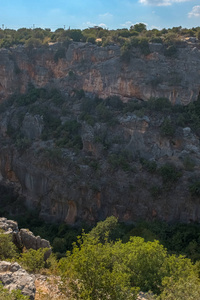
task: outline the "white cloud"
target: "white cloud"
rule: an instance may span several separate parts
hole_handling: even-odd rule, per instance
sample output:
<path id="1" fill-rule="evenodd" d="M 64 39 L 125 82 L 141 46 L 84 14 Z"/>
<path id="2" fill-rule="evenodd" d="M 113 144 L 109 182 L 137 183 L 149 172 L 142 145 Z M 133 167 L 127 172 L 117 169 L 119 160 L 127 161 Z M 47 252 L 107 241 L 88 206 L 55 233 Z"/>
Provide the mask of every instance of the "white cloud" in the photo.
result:
<path id="1" fill-rule="evenodd" d="M 125 28 L 129 28 L 130 26 L 134 25 L 133 22 L 129 21 L 127 21 L 123 24 L 120 24 L 121 26 Z"/>
<path id="2" fill-rule="evenodd" d="M 83 24 L 84 27 L 92 27 L 96 26 L 96 24 L 89 21 L 85 22 Z"/>
<path id="3" fill-rule="evenodd" d="M 200 5 L 195 6 L 193 7 L 191 12 L 188 13 L 188 16 L 189 18 L 194 17 L 200 17 Z"/>
<path id="4" fill-rule="evenodd" d="M 111 13 L 107 12 L 103 14 L 99 14 L 99 17 L 102 18 L 107 18 L 105 19 L 113 17 L 113 15 Z"/>
<path id="5" fill-rule="evenodd" d="M 101 24 L 98 24 L 98 26 L 103 28 L 107 28 L 107 25 L 103 23 L 99 23 Z"/>
<path id="6" fill-rule="evenodd" d="M 179 3 L 184 2 L 191 1 L 193 0 L 139 0 L 139 3 L 146 5 L 161 6 L 169 6 L 175 3 Z"/>

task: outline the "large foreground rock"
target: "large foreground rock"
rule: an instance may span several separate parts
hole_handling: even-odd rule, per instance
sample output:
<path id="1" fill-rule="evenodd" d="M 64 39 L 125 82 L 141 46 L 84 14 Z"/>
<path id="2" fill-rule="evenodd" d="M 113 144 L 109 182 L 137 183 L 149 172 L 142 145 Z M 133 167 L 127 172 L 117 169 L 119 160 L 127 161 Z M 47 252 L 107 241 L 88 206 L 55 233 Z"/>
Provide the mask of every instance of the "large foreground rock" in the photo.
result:
<path id="1" fill-rule="evenodd" d="M 49 251 L 45 253 L 45 258 L 49 257 L 51 253 L 51 247 L 49 241 L 43 239 L 42 240 L 40 236 L 35 236 L 30 230 L 26 229 L 21 229 L 19 230 L 17 222 L 16 222 L 12 220 L 7 220 L 7 218 L 0 218 L 0 229 L 2 229 L 3 230 L 5 234 L 12 234 L 13 240 L 13 242 L 18 246 L 16 247 L 21 248 L 25 247 L 27 249 L 31 249 L 37 250 L 40 248 L 49 248 Z"/>
<path id="2" fill-rule="evenodd" d="M 30 297 L 30 300 L 34 300 L 35 296 L 35 278 L 34 276 L 29 274 L 17 263 L 12 263 L 5 261 L 1 261 L 0 264 L 0 280 L 4 286 L 6 288 L 11 291 L 11 290 L 15 290 L 19 289 L 23 292 L 21 293 Z"/>

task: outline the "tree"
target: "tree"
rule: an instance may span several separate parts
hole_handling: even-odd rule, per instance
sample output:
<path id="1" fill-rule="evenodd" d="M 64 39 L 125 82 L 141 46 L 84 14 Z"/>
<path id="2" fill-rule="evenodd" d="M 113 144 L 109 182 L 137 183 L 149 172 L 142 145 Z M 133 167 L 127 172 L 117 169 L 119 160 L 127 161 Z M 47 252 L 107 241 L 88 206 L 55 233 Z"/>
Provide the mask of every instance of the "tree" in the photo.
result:
<path id="1" fill-rule="evenodd" d="M 141 32 L 140 33 L 147 30 L 147 28 L 145 24 L 141 23 L 138 23 L 130 27 L 130 30 L 133 30 L 137 32 Z"/>
<path id="2" fill-rule="evenodd" d="M 89 300 L 108 299 L 114 300 L 121 299 L 136 299 L 139 290 L 146 292 L 150 290 L 155 294 L 165 295 L 167 290 L 170 286 L 169 282 L 173 282 L 174 286 L 178 286 L 181 281 L 189 282 L 192 277 L 198 288 L 198 267 L 194 266 L 190 260 L 186 259 L 182 256 L 169 255 L 166 250 L 158 241 L 148 242 L 144 242 L 144 239 L 139 237 L 131 237 L 127 243 L 122 243 L 120 240 L 115 242 L 109 242 L 109 234 L 116 225 L 116 220 L 113 216 L 103 222 L 101 222 L 88 234 L 84 234 L 78 239 L 78 243 L 74 244 L 72 253 L 68 252 L 66 258 L 62 258 L 59 263 L 59 267 L 62 277 L 62 291 L 67 292 L 66 285 L 70 283 L 71 296 L 75 299 Z M 187 288 L 189 293 L 190 289 L 189 284 Z M 162 300 L 166 298 L 160 298 Z"/>

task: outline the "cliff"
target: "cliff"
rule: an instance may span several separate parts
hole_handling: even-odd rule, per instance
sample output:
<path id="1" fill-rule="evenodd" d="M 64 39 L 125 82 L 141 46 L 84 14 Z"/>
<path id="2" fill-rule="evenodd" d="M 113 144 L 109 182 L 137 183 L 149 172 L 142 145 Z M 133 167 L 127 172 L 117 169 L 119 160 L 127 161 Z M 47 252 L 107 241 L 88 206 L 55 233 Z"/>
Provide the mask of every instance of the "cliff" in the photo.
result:
<path id="1" fill-rule="evenodd" d="M 91 44 L 73 43 L 64 48 L 57 44 L 45 48 L 28 50 L 22 47 L 0 51 L 0 84 L 2 101 L 10 95 L 17 93 L 25 93 L 25 96 L 15 96 L 1 107 L 0 118 L 0 138 L 1 146 L 0 153 L 1 189 L 7 188 L 16 194 L 7 198 L 2 192 L 0 202 L 1 210 L 14 214 L 30 209 L 37 210 L 40 216 L 47 221 L 65 222 L 69 224 L 84 222 L 94 223 L 110 215 L 114 215 L 127 222 L 142 219 L 152 220 L 156 218 L 170 222 L 178 221 L 185 222 L 200 222 L 199 196 L 198 189 L 200 169 L 200 149 L 198 132 L 189 127 L 191 121 L 181 121 L 185 113 L 174 111 L 169 102 L 161 111 L 153 111 L 145 106 L 144 100 L 154 97 L 168 97 L 173 104 L 185 104 L 198 99 L 200 87 L 199 79 L 200 59 L 200 50 L 190 44 L 179 48 L 176 56 L 166 57 L 160 44 L 150 44 L 151 52 L 148 56 L 142 55 L 139 49 L 132 49 L 130 61 L 123 61 L 118 46 L 98 47 Z M 103 98 L 112 97 L 104 101 L 100 99 L 88 98 L 79 92 L 82 88 L 88 96 L 97 95 Z M 62 92 L 54 95 L 50 88 L 56 88 Z M 26 93 L 31 82 L 37 89 L 31 88 L 31 92 Z M 119 102 L 119 99 L 110 96 L 120 96 L 124 103 Z M 131 109 L 129 103 L 133 103 L 136 107 Z M 131 98 L 139 102 L 128 102 Z"/>
<path id="2" fill-rule="evenodd" d="M 177 49 L 176 54 L 169 57 L 165 55 L 165 46 L 161 44 L 149 44 L 150 50 L 150 54 L 145 56 L 141 52 L 139 48 L 132 48 L 129 54 L 130 58 L 128 62 L 123 60 L 120 54 L 120 48 L 116 45 L 112 45 L 105 47 L 100 47 L 87 43 L 70 43 L 67 47 L 57 43 L 46 48 L 30 49 L 19 46 L 17 48 L 3 49 L 0 50 L 0 94 L 2 99 L 16 92 L 25 92 L 30 82 L 37 87 L 56 87 L 64 93 L 70 93 L 74 90 L 83 90 L 87 93 L 104 98 L 109 96 L 116 95 L 127 101 L 132 98 L 147 100 L 151 97 L 165 97 L 174 103 L 186 104 L 197 99 L 200 89 L 199 77 L 200 61 L 200 56 L 199 43 L 191 44 L 183 43 Z"/>

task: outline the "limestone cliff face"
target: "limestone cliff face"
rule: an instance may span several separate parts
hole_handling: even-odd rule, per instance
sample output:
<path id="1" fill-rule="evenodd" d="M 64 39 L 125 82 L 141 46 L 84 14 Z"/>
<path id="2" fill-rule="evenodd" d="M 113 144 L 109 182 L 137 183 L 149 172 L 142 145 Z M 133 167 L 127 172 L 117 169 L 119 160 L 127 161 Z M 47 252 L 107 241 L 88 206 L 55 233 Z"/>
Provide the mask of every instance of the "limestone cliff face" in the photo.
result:
<path id="1" fill-rule="evenodd" d="M 179 47 L 176 56 L 170 57 L 165 56 L 162 44 L 150 44 L 151 53 L 146 56 L 142 55 L 138 49 L 134 48 L 132 50 L 130 62 L 122 62 L 120 55 L 120 48 L 116 45 L 112 45 L 105 47 L 100 47 L 87 43 L 71 43 L 64 51 L 62 58 L 55 60 L 55 56 L 62 46 L 57 44 L 45 48 L 28 50 L 20 46 L 14 49 L 7 50 L 3 49 L 0 50 L 0 95 L 2 100 L 15 92 L 25 92 L 29 83 L 33 83 L 37 87 L 57 87 L 65 93 L 70 93 L 75 89 L 82 89 L 86 92 L 97 95 L 103 98 L 113 95 L 119 96 L 126 101 L 132 98 L 138 98 L 143 100 L 147 100 L 151 97 L 167 97 L 174 103 L 186 104 L 197 99 L 200 89 L 199 73 L 200 65 L 200 51 L 197 47 L 190 45 Z"/>
<path id="2" fill-rule="evenodd" d="M 84 221 L 92 223 L 114 214 L 122 221 L 134 221 L 140 219 L 152 219 L 157 218 L 167 221 L 200 222 L 200 209 L 198 197 L 191 197 L 190 185 L 198 180 L 200 173 L 200 148 L 198 136 L 189 128 L 177 127 L 173 137 L 162 136 L 160 129 L 165 118 L 171 119 L 169 115 L 159 114 L 151 114 L 141 117 L 131 112 L 113 111 L 111 115 L 115 115 L 117 122 L 112 126 L 97 118 L 92 126 L 81 118 L 81 99 L 73 98 L 73 90 L 83 89 L 86 93 L 105 98 L 112 95 L 120 96 L 125 102 L 132 98 L 147 100 L 151 97 L 167 97 L 174 103 L 186 104 L 198 98 L 200 87 L 200 50 L 190 46 L 179 48 L 176 57 L 166 58 L 161 45 L 150 45 L 152 52 L 147 56 L 142 56 L 138 49 L 133 49 L 129 63 L 122 62 L 119 46 L 108 46 L 104 48 L 82 43 L 72 43 L 65 49 L 64 56 L 56 61 L 55 57 L 60 46 L 56 44 L 48 48 L 28 50 L 22 47 L 8 50 L 0 50 L 0 96 L 2 100 L 15 93 L 25 93 L 30 82 L 37 87 L 57 87 L 65 96 L 63 107 L 55 106 L 48 98 L 41 103 L 39 99 L 30 105 L 13 105 L 0 114 L 0 181 L 6 184 L 11 184 L 26 200 L 26 207 L 37 210 L 42 218 L 48 221 L 64 222 L 71 224 Z M 51 113 L 57 117 L 62 125 L 72 119 L 80 124 L 80 136 L 83 147 L 78 151 L 67 144 L 57 143 L 55 129 L 49 138 L 43 139 L 42 134 L 45 127 L 44 113 L 52 106 Z M 173 163 L 182 175 L 177 181 L 166 187 L 159 171 L 152 174 L 145 169 L 141 162 L 140 157 L 157 164 L 158 169 L 166 163 Z M 14 206 L 0 197 L 0 201 L 12 214 Z M 20 200 L 15 205 L 15 213 L 21 211 Z M 192 170 L 186 168 L 185 164 L 188 160 Z"/>
<path id="3" fill-rule="evenodd" d="M 30 148 L 22 153 L 17 151 L 14 145 L 10 146 L 2 146 L 0 153 L 0 168 L 2 180 L 7 181 L 18 188 L 18 192 L 26 198 L 26 207 L 38 210 L 41 217 L 47 221 L 65 222 L 71 224 L 82 221 L 93 223 L 113 214 L 122 221 L 135 221 L 139 219 L 146 219 L 151 220 L 156 218 L 170 222 L 174 221 L 189 222 L 200 222 L 200 210 L 198 197 L 191 197 L 189 186 L 191 178 L 199 179 L 200 169 L 200 151 L 199 138 L 188 128 L 178 128 L 173 139 L 169 139 L 160 135 L 159 130 L 160 124 L 157 119 L 145 117 L 139 119 L 134 113 L 123 117 L 119 117 L 119 125 L 108 129 L 104 124 L 97 124 L 93 127 L 83 122 L 82 131 L 83 149 L 78 155 L 74 152 L 63 150 L 62 162 L 51 163 L 42 153 L 43 150 L 53 146 L 49 141 L 45 143 L 35 139 Z M 183 173 L 177 182 L 170 182 L 170 186 L 163 185 L 162 178 L 159 172 L 153 174 L 146 171 L 138 160 L 138 156 L 151 161 L 155 161 L 159 167 L 166 163 L 172 163 Z M 109 161 L 113 153 L 118 153 L 119 149 L 128 151 L 130 158 L 130 167 L 126 170 L 119 167 L 113 168 Z M 108 153 L 103 144 L 96 141 L 96 136 L 101 136 L 102 132 L 106 135 L 106 140 L 111 142 Z M 194 163 L 192 170 L 185 170 L 184 160 L 189 157 Z M 21 206 L 18 201 L 16 211 Z"/>

